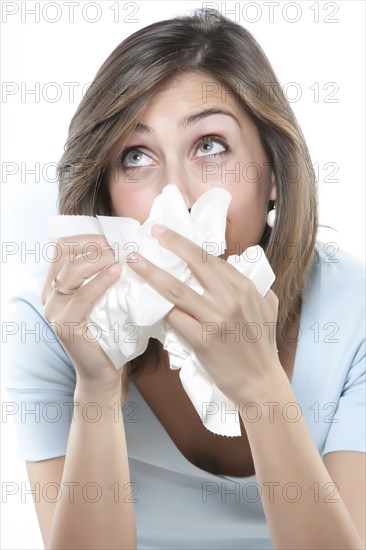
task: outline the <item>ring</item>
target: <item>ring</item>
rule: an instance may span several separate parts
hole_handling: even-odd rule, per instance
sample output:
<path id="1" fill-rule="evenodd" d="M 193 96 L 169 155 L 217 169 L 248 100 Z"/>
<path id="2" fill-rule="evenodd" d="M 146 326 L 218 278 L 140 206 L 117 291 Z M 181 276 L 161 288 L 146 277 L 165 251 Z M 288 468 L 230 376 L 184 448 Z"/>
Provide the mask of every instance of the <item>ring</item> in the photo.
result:
<path id="1" fill-rule="evenodd" d="M 55 290 L 56 293 L 66 295 L 74 295 L 79 289 L 79 287 L 75 289 L 68 289 L 58 286 L 55 281 L 56 281 L 56 277 L 51 283 L 51 287 Z"/>

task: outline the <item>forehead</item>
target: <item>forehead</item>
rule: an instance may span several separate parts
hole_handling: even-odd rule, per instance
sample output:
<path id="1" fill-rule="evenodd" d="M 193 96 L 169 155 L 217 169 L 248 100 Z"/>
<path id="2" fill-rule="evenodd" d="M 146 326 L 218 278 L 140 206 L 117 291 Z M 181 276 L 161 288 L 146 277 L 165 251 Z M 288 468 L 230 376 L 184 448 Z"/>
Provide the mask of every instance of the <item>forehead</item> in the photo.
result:
<path id="1" fill-rule="evenodd" d="M 253 135 L 259 133 L 252 117 L 240 100 L 238 95 L 217 79 L 204 72 L 189 71 L 173 78 L 157 91 L 153 99 L 149 102 L 134 129 L 127 135 L 121 136 L 112 151 L 111 158 L 115 157 L 119 152 L 121 147 L 136 133 L 149 134 L 149 128 L 155 128 L 176 125 L 180 126 L 179 130 L 184 129 L 185 123 L 181 127 L 178 121 L 189 118 L 207 109 L 217 109 L 232 113 L 247 134 Z"/>
<path id="2" fill-rule="evenodd" d="M 176 109 L 189 107 L 215 104 L 217 106 L 229 108 L 237 112 L 245 113 L 244 108 L 237 95 L 228 86 L 212 76 L 203 72 L 195 72 L 191 71 L 175 77 L 156 93 L 155 97 L 149 105 L 145 113 L 152 112 L 161 107 L 165 104 L 175 102 Z"/>

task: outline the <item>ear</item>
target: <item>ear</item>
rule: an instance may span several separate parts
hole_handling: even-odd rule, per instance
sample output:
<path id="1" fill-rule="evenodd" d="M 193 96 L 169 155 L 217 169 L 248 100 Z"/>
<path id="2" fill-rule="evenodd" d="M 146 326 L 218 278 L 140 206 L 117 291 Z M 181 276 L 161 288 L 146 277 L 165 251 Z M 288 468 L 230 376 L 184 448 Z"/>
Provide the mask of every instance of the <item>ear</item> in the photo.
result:
<path id="1" fill-rule="evenodd" d="M 271 188 L 269 198 L 269 200 L 275 201 L 277 198 L 277 193 L 276 182 L 274 172 L 271 172 Z"/>

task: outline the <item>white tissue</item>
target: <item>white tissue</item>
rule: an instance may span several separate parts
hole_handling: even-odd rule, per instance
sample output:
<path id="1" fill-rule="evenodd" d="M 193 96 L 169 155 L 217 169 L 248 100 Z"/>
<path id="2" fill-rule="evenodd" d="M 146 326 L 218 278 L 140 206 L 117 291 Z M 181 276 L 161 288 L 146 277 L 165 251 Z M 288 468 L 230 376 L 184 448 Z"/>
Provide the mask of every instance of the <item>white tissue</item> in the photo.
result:
<path id="1" fill-rule="evenodd" d="M 191 346 L 164 320 L 164 316 L 175 306 L 156 291 L 125 263 L 126 256 L 134 250 L 201 294 L 205 291 L 180 257 L 163 247 L 151 234 L 151 227 L 156 223 L 162 224 L 191 240 L 211 254 L 218 256 L 224 253 L 227 247 L 225 239 L 226 218 L 231 196 L 229 192 L 221 188 L 213 188 L 204 193 L 192 207 L 190 214 L 177 186 L 168 183 L 154 201 L 148 219 L 142 224 L 132 218 L 112 216 L 86 216 L 60 215 L 50 216 L 48 222 L 48 234 L 51 239 L 86 234 L 104 234 L 108 242 L 115 252 L 115 259 L 123 263 L 121 277 L 101 298 L 95 305 L 88 319 L 89 326 L 95 337 L 116 368 L 120 368 L 146 350 L 150 336 L 158 339 L 169 354 L 170 369 L 180 369 L 179 377 L 185 390 L 206 428 L 216 434 L 231 436 L 241 436 L 238 411 L 235 404 L 220 391 L 200 362 Z M 246 248 L 243 254 L 229 256 L 227 261 L 243 274 L 253 280 L 259 293 L 264 296 L 275 280 L 275 276 L 260 246 Z"/>

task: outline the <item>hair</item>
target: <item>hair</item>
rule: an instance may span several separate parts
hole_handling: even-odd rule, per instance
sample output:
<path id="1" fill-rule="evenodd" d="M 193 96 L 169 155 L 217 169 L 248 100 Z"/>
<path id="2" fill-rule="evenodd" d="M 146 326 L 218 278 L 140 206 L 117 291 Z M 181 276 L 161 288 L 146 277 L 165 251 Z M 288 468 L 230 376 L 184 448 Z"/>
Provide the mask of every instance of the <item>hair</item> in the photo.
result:
<path id="1" fill-rule="evenodd" d="M 278 342 L 292 322 L 303 295 L 304 274 L 310 267 L 318 224 L 318 210 L 315 175 L 302 131 L 265 54 L 252 35 L 240 25 L 226 18 L 214 9 L 197 9 L 191 14 L 157 22 L 139 30 L 121 42 L 103 63 L 70 122 L 68 137 L 58 168 L 59 191 L 58 208 L 60 214 L 79 215 L 112 215 L 112 207 L 106 180 L 106 172 L 112 161 L 112 151 L 122 138 L 130 134 L 156 94 L 178 76 L 193 71 L 206 74 L 220 83 L 233 93 L 247 113 L 251 116 L 259 132 L 261 142 L 271 165 L 277 188 L 276 221 L 273 228 L 266 226 L 259 243 L 277 276 L 272 288 L 279 300 L 279 307 L 276 332 Z M 145 352 L 125 365 L 122 380 L 122 402 L 124 402 L 129 378 L 147 365 L 155 369 L 164 356 L 162 344 L 152 337 Z"/>

